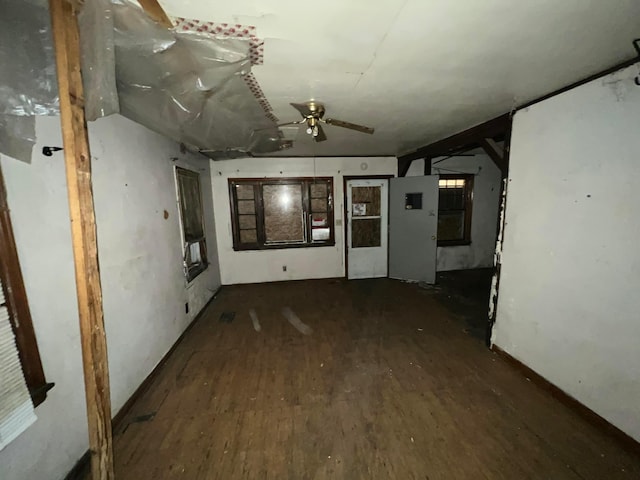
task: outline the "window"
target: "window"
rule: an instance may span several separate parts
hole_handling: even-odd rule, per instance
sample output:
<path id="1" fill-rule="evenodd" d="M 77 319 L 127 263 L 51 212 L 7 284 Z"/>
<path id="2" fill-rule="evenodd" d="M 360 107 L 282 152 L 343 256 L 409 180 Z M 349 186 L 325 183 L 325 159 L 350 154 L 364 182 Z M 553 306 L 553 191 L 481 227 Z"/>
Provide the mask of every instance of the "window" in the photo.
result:
<path id="1" fill-rule="evenodd" d="M 440 175 L 439 186 L 438 246 L 467 245 L 471 243 L 471 229 L 473 186 L 473 175 Z"/>
<path id="2" fill-rule="evenodd" d="M 229 179 L 234 246 L 234 250 L 246 250 L 334 245 L 333 206 L 333 187 L 332 178 L 279 178 L 275 179 Z"/>
<path id="3" fill-rule="evenodd" d="M 191 281 L 207 268 L 207 255 L 201 191 L 199 173 L 176 167 L 176 173 L 183 240 L 183 254 L 185 275 L 188 281 Z"/>
<path id="4" fill-rule="evenodd" d="M 46 382 L 39 353 L 22 276 L 6 198 L 3 179 L 0 171 L 0 367 L 2 371 L 0 375 L 0 450 L 31 424 L 35 419 L 32 408 L 42 403 L 46 398 L 47 392 L 53 385 Z"/>

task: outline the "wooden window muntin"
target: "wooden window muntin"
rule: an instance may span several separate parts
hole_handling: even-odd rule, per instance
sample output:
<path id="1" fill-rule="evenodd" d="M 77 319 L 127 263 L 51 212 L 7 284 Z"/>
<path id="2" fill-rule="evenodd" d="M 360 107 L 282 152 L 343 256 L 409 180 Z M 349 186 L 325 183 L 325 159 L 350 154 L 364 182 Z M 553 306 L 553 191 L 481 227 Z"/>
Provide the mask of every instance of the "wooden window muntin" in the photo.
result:
<path id="1" fill-rule="evenodd" d="M 446 246 L 469 245 L 471 242 L 471 230 L 474 174 L 441 174 L 439 185 L 439 206 L 438 229 L 438 246 Z M 456 236 L 447 235 L 444 220 L 447 216 L 454 217 L 456 215 L 462 217 L 461 224 L 461 234 Z M 454 200 L 457 204 L 452 206 L 447 190 L 461 190 Z M 456 181 L 457 185 L 448 186 L 443 185 L 443 181 L 449 183 Z"/>
<path id="2" fill-rule="evenodd" d="M 234 251 L 328 246 L 335 245 L 333 201 L 333 177 L 307 178 L 291 178 L 229 179 L 229 189 L 232 223 Z M 265 227 L 264 186 L 289 185 L 300 186 L 303 217 L 303 241 L 269 241 Z M 240 192 L 247 192 L 250 186 L 253 187 L 253 213 L 249 214 L 250 207 L 242 204 L 247 201 Z M 255 218 L 255 237 L 251 227 Z M 246 219 L 246 215 L 251 215 L 251 220 Z M 322 193 L 323 186 L 326 194 Z M 246 233 L 251 230 L 251 234 Z"/>

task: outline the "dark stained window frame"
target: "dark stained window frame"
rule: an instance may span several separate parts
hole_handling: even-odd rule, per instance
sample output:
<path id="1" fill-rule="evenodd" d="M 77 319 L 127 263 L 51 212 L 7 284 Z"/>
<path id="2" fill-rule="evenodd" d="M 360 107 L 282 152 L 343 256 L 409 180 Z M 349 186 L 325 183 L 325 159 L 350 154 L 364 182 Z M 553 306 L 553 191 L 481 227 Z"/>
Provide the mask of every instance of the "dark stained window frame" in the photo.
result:
<path id="1" fill-rule="evenodd" d="M 26 384 L 35 408 L 47 399 L 47 392 L 55 385 L 46 381 L 31 316 L 26 292 L 20 266 L 10 215 L 3 176 L 0 168 L 0 277 L 2 281 L 4 296 L 24 375 Z"/>
<path id="2" fill-rule="evenodd" d="M 460 209 L 464 211 L 464 217 L 463 238 L 459 239 L 441 240 L 439 234 L 437 245 L 439 247 L 458 246 L 471 245 L 471 231 L 473 211 L 473 198 L 474 178 L 474 174 L 440 174 L 438 179 L 445 180 L 452 180 L 461 179 L 465 180 L 464 193 L 464 209 Z M 439 215 L 443 211 L 439 201 Z M 440 186 L 439 188 L 439 195 L 440 193 Z"/>
<path id="3" fill-rule="evenodd" d="M 233 240 L 234 251 L 267 250 L 272 250 L 294 248 L 311 248 L 335 246 L 334 200 L 333 177 L 278 177 L 274 178 L 228 178 Z M 302 185 L 302 195 L 303 211 L 305 215 L 305 241 L 298 243 L 267 243 L 265 231 L 263 189 L 264 185 Z M 253 185 L 254 191 L 254 204 L 256 219 L 257 241 L 252 243 L 241 242 L 240 235 L 240 223 L 238 209 L 238 200 L 236 192 L 236 185 Z M 327 200 L 327 222 L 329 230 L 329 239 L 318 241 L 312 241 L 312 228 L 311 191 L 312 184 L 326 184 L 328 193 Z"/>
<path id="4" fill-rule="evenodd" d="M 185 276 L 189 283 L 208 268 L 206 237 L 206 226 L 204 220 L 204 204 L 202 200 L 202 191 L 199 173 L 186 168 L 175 166 L 175 173 L 177 185 L 179 209 L 179 216 L 181 224 L 183 247 L 183 257 Z M 197 179 L 197 197 L 200 203 L 200 214 L 199 219 L 202 231 L 202 236 L 192 241 L 187 239 L 185 233 L 185 216 L 183 212 L 185 208 L 183 195 L 181 189 L 180 176 L 190 177 Z M 193 243 L 198 245 L 201 261 L 192 263 L 190 255 L 190 247 Z"/>

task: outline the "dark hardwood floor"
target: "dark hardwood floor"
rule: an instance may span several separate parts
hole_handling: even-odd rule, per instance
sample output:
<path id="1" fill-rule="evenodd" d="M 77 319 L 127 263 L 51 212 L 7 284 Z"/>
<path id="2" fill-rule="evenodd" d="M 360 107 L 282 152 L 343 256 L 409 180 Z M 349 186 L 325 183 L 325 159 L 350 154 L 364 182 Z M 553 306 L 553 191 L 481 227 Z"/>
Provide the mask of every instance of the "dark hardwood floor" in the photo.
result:
<path id="1" fill-rule="evenodd" d="M 435 292 L 388 279 L 356 281 L 326 280 L 225 287 L 186 336 L 145 393 L 137 401 L 114 436 L 117 479 L 179 479 L 597 479 L 640 478 L 640 461 L 535 385 L 486 348 L 482 340 L 470 335 Z M 224 312 L 235 312 L 232 322 L 219 321 Z M 249 314 L 254 309 L 257 324 Z"/>

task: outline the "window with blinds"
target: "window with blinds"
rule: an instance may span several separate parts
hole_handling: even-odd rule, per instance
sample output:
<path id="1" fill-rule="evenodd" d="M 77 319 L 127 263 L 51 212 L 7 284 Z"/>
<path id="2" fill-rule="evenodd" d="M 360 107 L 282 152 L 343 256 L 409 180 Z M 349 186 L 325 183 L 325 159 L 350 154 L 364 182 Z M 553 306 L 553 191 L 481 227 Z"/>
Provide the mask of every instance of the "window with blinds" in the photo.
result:
<path id="1" fill-rule="evenodd" d="M 30 394 L 26 384 L 10 319 L 2 288 L 0 288 L 0 413 L 0 451 L 34 422 L 36 418 Z"/>
<path id="2" fill-rule="evenodd" d="M 0 168 L 0 451 L 37 419 L 33 409 L 46 400 L 48 390 L 53 387 L 53 383 L 47 383 L 41 361 L 36 338 L 33 326 L 10 217 L 3 177 Z"/>

